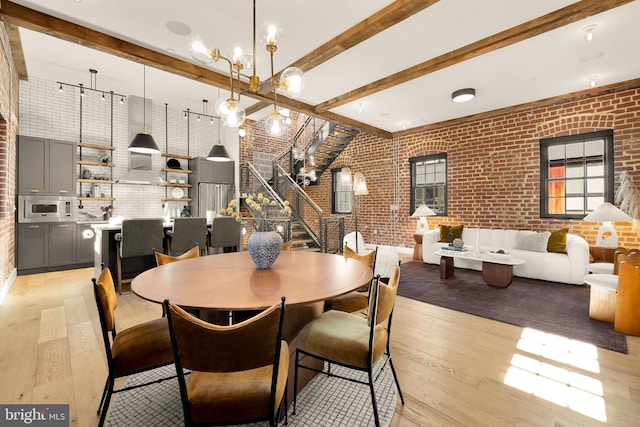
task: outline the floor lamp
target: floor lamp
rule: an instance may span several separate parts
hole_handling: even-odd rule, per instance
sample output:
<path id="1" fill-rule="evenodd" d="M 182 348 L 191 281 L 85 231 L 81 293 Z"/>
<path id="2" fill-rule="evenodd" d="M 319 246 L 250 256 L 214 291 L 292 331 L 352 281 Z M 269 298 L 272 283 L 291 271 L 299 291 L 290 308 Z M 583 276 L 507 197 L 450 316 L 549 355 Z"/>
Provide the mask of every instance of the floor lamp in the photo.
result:
<path id="1" fill-rule="evenodd" d="M 362 173 L 356 172 L 353 176 L 353 193 L 355 200 L 354 207 L 355 223 L 356 245 L 356 254 L 359 251 L 358 246 L 358 207 L 359 197 L 357 196 L 367 195 L 368 191 L 365 177 Z"/>

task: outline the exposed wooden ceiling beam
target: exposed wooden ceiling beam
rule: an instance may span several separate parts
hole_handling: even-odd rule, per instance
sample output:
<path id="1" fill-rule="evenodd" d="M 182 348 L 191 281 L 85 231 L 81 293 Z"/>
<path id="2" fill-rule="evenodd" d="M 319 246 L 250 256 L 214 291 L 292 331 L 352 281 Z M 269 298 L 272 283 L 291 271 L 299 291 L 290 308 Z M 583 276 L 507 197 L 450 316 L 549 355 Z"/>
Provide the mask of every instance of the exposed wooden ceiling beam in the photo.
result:
<path id="1" fill-rule="evenodd" d="M 315 114 L 322 113 L 331 109 L 409 81 L 465 61 L 488 53 L 586 18 L 626 4 L 634 0 L 583 0 L 553 12 L 473 43 L 431 59 L 399 72 L 345 93 L 317 105 Z"/>
<path id="2" fill-rule="evenodd" d="M 97 31 L 14 3 L 7 0 L 0 0 L 0 16 L 6 24 L 18 26 L 42 33 L 126 59 L 184 77 L 222 88 L 227 88 L 229 80 L 228 76 L 170 56 Z M 384 138 L 390 138 L 392 133 L 333 113 L 321 114 L 314 113 L 314 106 L 279 95 L 278 102 L 280 106 L 328 120 L 335 121 Z M 257 93 L 249 92 L 247 82 L 241 82 L 240 90 L 247 96 L 262 102 L 272 103 L 272 97 Z"/>
<path id="3" fill-rule="evenodd" d="M 22 47 L 21 39 L 18 27 L 11 24 L 7 24 L 6 29 L 12 53 L 12 57 L 15 68 L 19 79 L 24 80 L 28 80 L 28 72 L 25 59 L 24 54 Z"/>

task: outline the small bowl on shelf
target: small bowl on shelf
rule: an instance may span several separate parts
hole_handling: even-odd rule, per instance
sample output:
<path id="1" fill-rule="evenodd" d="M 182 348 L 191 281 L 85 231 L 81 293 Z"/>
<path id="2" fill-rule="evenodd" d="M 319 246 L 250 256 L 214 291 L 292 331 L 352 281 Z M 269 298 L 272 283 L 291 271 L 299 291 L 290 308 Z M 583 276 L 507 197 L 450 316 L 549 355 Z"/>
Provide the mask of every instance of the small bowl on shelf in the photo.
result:
<path id="1" fill-rule="evenodd" d="M 493 251 L 488 252 L 488 253 L 490 257 L 499 260 L 506 260 L 510 258 L 511 256 L 512 255 L 506 252 L 502 252 L 502 253 L 494 251 Z"/>

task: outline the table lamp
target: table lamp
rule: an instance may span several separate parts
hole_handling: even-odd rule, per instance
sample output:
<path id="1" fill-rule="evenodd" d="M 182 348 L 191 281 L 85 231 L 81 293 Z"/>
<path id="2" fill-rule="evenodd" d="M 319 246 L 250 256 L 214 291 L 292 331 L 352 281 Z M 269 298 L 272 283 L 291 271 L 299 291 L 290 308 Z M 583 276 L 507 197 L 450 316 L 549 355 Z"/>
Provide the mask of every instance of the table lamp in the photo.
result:
<path id="1" fill-rule="evenodd" d="M 618 247 L 618 236 L 611 222 L 632 221 L 631 217 L 610 203 L 604 203 L 582 219 L 585 221 L 595 221 L 602 222 L 601 228 L 599 228 L 595 246 L 600 247 L 614 248 Z"/>
<path id="2" fill-rule="evenodd" d="M 420 217 L 417 223 L 416 230 L 415 234 L 422 234 L 429 230 L 427 219 L 426 216 L 433 216 L 438 215 L 434 211 L 424 204 L 420 204 L 411 216 L 412 217 Z"/>

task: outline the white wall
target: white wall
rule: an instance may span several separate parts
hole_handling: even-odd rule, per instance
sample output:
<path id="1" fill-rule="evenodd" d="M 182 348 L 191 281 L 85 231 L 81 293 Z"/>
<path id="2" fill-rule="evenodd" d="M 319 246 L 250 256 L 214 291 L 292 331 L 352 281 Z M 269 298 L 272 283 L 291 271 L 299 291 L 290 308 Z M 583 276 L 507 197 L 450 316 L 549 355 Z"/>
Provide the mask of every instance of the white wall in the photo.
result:
<path id="1" fill-rule="evenodd" d="M 20 81 L 19 116 L 19 135 L 110 145 L 117 148 L 109 154 L 116 165 L 113 169 L 113 179 L 118 180 L 128 169 L 129 165 L 127 148 L 129 144 L 128 98 L 124 97 L 124 104 L 120 105 L 120 97 L 114 97 L 112 104 L 109 93 L 105 93 L 106 101 L 101 100 L 102 93 L 88 90 L 82 100 L 82 119 L 80 113 L 80 103 L 79 88 L 63 85 L 64 93 L 59 93 L 59 83 L 33 78 L 28 81 Z M 188 124 L 181 106 L 168 106 L 153 102 L 151 132 L 161 151 L 176 154 L 188 154 L 195 157 L 205 157 L 218 137 L 217 119 L 212 124 L 206 117 L 197 122 L 197 116 L 190 113 Z M 169 197 L 170 188 L 149 186 L 114 184 L 112 187 L 114 214 L 126 217 L 161 217 L 163 213 L 162 197 Z M 236 162 L 236 183 L 238 174 L 239 142 L 236 129 L 221 127 L 220 132 L 221 138 L 231 156 Z M 83 201 L 84 208 L 78 212 L 96 212 L 111 202 L 99 201 Z M 166 167 L 167 158 L 155 153 L 152 157 L 152 168 L 165 178 L 165 173 L 159 173 L 160 169 Z M 93 175 L 109 176 L 111 168 L 89 167 Z M 100 151 L 83 149 L 83 159 L 88 160 L 98 155 Z M 170 202 L 171 209 L 181 208 L 184 203 Z M 169 178 L 180 178 L 189 179 L 187 175 L 170 174 Z M 103 185 L 101 191 L 109 195 L 111 186 Z M 89 192 L 89 184 L 83 184 L 82 194 Z M 187 160 L 181 160 L 183 169 L 187 169 Z M 75 171 L 80 174 L 81 170 L 78 166 Z"/>

